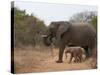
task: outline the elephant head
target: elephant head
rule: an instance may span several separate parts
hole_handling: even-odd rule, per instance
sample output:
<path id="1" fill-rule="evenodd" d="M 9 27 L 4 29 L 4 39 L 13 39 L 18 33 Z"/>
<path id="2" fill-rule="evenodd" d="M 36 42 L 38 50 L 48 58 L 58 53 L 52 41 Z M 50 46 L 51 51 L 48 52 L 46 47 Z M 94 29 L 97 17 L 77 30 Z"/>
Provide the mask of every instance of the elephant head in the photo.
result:
<path id="1" fill-rule="evenodd" d="M 49 33 L 46 34 L 48 35 L 43 36 L 44 43 L 47 45 L 50 45 L 52 42 L 52 38 L 54 37 L 58 40 L 60 40 L 62 36 L 64 33 L 64 32 L 68 31 L 70 27 L 70 23 L 66 21 L 60 21 L 56 22 L 51 22 L 49 26 Z"/>

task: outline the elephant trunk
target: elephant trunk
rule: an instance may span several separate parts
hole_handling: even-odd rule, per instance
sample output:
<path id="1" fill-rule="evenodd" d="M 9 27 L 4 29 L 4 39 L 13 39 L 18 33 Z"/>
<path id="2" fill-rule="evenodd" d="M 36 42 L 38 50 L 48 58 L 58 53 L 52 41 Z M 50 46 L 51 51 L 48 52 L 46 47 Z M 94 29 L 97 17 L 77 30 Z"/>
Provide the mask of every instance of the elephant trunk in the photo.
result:
<path id="1" fill-rule="evenodd" d="M 42 35 L 44 44 L 47 46 L 50 46 L 52 42 L 52 36 L 50 35 Z"/>

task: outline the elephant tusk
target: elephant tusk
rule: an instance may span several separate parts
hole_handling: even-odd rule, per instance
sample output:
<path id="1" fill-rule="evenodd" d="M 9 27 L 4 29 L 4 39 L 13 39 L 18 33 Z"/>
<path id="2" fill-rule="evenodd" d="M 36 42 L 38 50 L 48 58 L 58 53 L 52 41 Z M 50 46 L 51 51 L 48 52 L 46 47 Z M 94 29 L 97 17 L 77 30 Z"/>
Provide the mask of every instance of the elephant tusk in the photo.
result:
<path id="1" fill-rule="evenodd" d="M 47 35 L 42 35 L 42 37 L 47 37 Z"/>

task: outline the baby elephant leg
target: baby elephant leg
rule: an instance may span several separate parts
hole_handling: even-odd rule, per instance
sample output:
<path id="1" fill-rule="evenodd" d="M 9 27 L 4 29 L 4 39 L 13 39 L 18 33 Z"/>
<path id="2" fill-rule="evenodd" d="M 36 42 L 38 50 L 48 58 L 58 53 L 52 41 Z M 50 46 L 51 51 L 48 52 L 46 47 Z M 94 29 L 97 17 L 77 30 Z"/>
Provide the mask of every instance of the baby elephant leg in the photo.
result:
<path id="1" fill-rule="evenodd" d="M 77 63 L 77 58 L 78 57 L 74 56 L 74 62 Z"/>
<path id="2" fill-rule="evenodd" d="M 72 53 L 69 61 L 69 63 L 71 63 L 73 57 Z"/>
<path id="3" fill-rule="evenodd" d="M 81 64 L 82 60 L 82 56 L 79 56 L 79 61 Z"/>
<path id="4" fill-rule="evenodd" d="M 75 58 L 74 62 L 77 63 L 79 62 L 79 58 L 77 56 L 73 57 Z"/>

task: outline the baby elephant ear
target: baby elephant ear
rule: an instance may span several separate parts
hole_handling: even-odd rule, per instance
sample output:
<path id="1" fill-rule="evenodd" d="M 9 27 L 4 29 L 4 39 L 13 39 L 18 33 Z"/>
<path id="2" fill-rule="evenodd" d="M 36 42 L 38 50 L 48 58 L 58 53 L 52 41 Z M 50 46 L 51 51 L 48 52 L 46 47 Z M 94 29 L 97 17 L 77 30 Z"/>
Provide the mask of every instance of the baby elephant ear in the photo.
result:
<path id="1" fill-rule="evenodd" d="M 62 34 L 67 31 L 68 31 L 68 29 L 70 28 L 70 24 L 71 23 L 67 22 L 62 21 L 64 22 L 59 22 L 59 26 L 57 32 L 57 38 L 59 38 L 60 39 Z"/>

